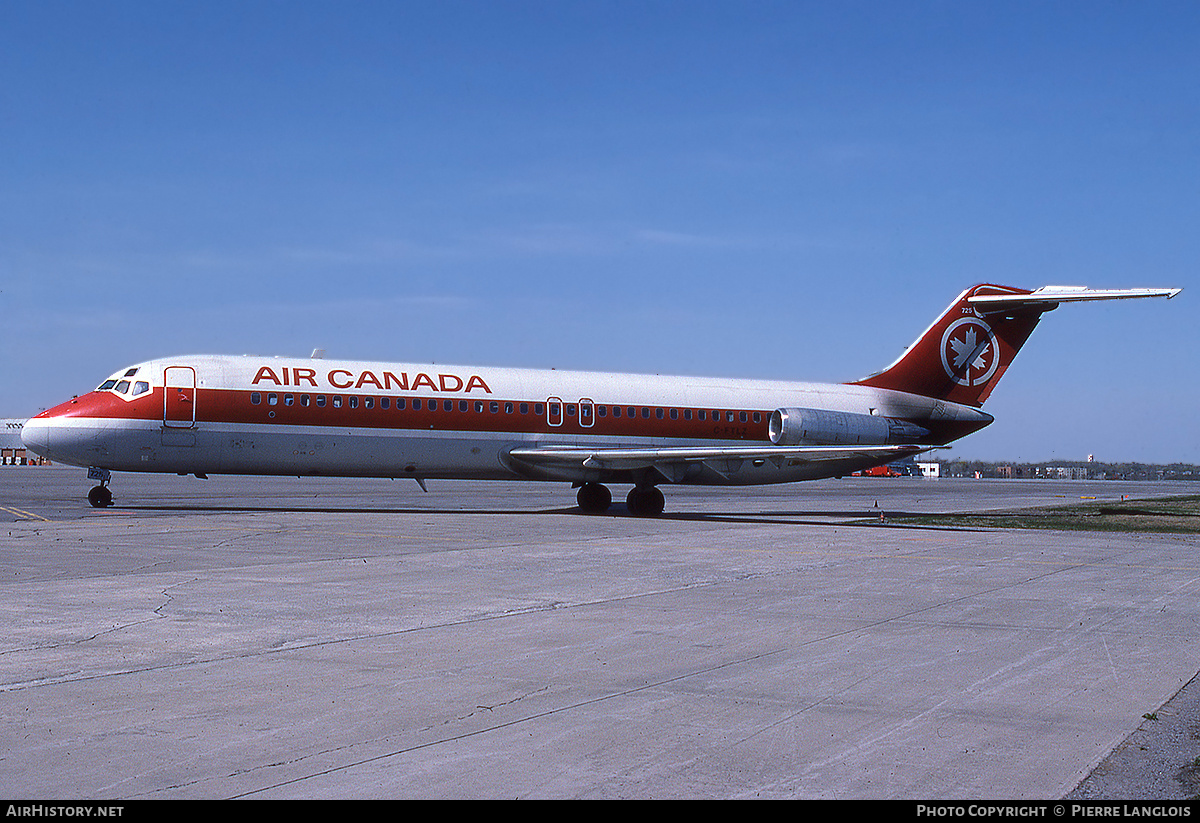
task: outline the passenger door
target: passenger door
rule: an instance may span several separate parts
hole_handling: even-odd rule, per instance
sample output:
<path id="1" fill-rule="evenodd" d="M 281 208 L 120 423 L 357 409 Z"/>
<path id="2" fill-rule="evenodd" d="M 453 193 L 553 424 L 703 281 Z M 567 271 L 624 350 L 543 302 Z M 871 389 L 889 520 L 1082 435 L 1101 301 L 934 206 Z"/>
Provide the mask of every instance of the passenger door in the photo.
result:
<path id="1" fill-rule="evenodd" d="M 169 366 L 164 369 L 164 426 L 170 428 L 194 428 L 196 420 L 196 375 L 194 367 L 180 366 Z"/>

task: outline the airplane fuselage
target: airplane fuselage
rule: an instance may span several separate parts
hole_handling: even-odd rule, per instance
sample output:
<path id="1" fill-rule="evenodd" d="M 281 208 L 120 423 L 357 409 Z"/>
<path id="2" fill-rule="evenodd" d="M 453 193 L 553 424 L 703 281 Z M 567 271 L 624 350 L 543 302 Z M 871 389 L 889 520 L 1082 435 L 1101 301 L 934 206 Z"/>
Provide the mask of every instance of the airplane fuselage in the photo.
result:
<path id="1" fill-rule="evenodd" d="M 101 388 L 48 410 L 27 423 L 24 436 L 31 447 L 57 461 L 118 471 L 484 479 L 553 479 L 577 482 L 626 479 L 627 470 L 528 464 L 509 455 L 515 448 L 618 448 L 771 446 L 767 423 L 778 408 L 810 408 L 911 421 L 930 431 L 929 443 L 946 443 L 986 426 L 993 418 L 974 408 L 902 392 L 851 385 L 371 362 L 205 355 L 148 361 L 117 373 Z M 734 470 L 696 471 L 676 482 L 723 484 L 763 484 L 839 475 L 884 462 L 875 457 L 847 457 L 845 461 L 795 464 L 748 460 Z"/>

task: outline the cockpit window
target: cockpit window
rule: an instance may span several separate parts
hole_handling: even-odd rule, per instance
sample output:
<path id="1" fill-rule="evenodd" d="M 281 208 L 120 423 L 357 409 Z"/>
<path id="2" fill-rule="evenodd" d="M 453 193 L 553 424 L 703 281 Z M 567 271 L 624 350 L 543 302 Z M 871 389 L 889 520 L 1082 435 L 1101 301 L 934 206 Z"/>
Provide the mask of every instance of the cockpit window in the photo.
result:
<path id="1" fill-rule="evenodd" d="M 126 399 L 133 399 L 151 391 L 151 386 L 148 380 L 135 380 L 130 379 L 141 371 L 141 367 L 133 367 L 106 380 L 97 387 L 96 392 L 110 391 L 124 395 Z"/>

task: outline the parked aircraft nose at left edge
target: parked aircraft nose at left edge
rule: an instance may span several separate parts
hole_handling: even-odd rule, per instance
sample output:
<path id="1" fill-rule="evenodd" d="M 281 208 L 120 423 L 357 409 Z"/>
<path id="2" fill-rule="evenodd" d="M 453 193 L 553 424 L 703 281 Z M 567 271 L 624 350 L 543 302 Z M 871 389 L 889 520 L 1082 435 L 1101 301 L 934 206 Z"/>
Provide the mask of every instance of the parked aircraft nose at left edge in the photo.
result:
<path id="1" fill-rule="evenodd" d="M 50 450 L 50 426 L 42 419 L 36 417 L 23 423 L 20 435 L 26 449 L 44 457 L 48 457 Z"/>

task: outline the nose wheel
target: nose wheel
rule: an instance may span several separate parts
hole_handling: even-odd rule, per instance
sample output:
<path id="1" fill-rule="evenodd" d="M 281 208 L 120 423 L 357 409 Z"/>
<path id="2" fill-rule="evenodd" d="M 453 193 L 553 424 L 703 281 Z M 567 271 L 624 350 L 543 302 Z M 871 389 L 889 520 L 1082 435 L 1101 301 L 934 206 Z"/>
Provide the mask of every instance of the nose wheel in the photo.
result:
<path id="1" fill-rule="evenodd" d="M 94 487 L 88 492 L 88 501 L 90 505 L 96 508 L 102 508 L 111 506 L 113 502 L 113 497 L 110 489 L 106 485 L 102 484 Z"/>

